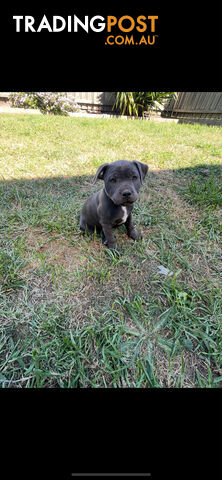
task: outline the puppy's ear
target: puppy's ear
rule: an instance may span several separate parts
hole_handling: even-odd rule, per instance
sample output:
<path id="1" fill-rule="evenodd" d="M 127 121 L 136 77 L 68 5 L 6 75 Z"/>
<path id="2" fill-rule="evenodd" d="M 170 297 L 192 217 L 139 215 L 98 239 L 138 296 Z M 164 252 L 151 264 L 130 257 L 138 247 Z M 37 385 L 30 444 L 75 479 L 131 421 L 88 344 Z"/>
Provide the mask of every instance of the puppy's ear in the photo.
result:
<path id="1" fill-rule="evenodd" d="M 133 162 L 136 166 L 138 170 L 140 175 L 141 183 L 142 183 L 146 176 L 148 171 L 148 167 L 147 165 L 142 163 L 138 161 L 133 161 Z"/>
<path id="2" fill-rule="evenodd" d="M 98 179 L 102 179 L 103 181 L 104 177 L 104 174 L 106 170 L 109 165 L 108 163 L 105 163 L 101 165 L 98 169 L 94 177 L 93 181 L 94 185 Z"/>

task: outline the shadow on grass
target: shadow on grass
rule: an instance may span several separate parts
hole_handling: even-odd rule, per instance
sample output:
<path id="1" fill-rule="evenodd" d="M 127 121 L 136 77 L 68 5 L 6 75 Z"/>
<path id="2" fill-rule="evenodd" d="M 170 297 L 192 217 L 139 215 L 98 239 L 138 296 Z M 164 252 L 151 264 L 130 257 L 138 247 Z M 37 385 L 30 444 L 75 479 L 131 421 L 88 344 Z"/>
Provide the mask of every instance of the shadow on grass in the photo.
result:
<path id="1" fill-rule="evenodd" d="M 74 177 L 56 177 L 6 181 L 0 181 L 1 208 L 5 210 L 5 215 L 2 215 L 2 221 L 5 217 L 5 221 L 14 222 L 26 223 L 30 226 L 41 226 L 46 227 L 50 230 L 65 231 L 73 229 L 77 222 L 77 217 L 79 216 L 82 204 L 89 194 L 95 190 L 92 184 L 92 176 L 83 175 Z"/>
<path id="2" fill-rule="evenodd" d="M 14 189 L 17 193 L 17 197 L 24 192 L 24 197 L 31 193 L 38 195 L 44 194 L 56 193 L 60 196 L 61 194 L 65 196 L 72 193 L 76 195 L 79 191 L 83 196 L 91 193 L 91 191 L 98 190 L 103 187 L 103 182 L 98 182 L 94 186 L 93 181 L 94 175 L 83 175 L 79 176 L 67 176 L 45 177 L 26 179 L 18 179 L 6 180 L 4 178 L 0 181 L 1 195 L 2 193 L 1 202 L 4 200 L 4 191 L 11 190 L 11 193 Z M 199 175 L 203 179 L 207 176 L 215 176 L 215 178 L 222 176 L 222 165 L 215 164 L 215 165 L 204 163 L 197 166 L 173 169 L 149 170 L 148 176 L 145 180 L 145 184 L 148 183 L 151 176 L 158 178 L 158 176 L 162 178 L 165 174 L 172 173 L 179 175 L 195 176 Z"/>
<path id="3" fill-rule="evenodd" d="M 197 119 L 193 118 L 185 118 L 171 117 L 173 118 L 177 118 L 179 124 L 197 124 L 209 126 L 215 126 L 219 127 L 222 126 L 222 118 L 218 119 L 206 118 L 201 118 Z"/>
<path id="4" fill-rule="evenodd" d="M 74 176 L 27 179 L 0 180 L 1 207 L 0 224 L 2 229 L 8 227 L 12 231 L 18 224 L 31 227 L 41 227 L 48 232 L 56 232 L 65 235 L 80 235 L 79 219 L 82 206 L 88 197 L 103 187 L 103 181 L 93 183 L 93 175 Z M 203 164 L 198 166 L 171 170 L 150 171 L 140 191 L 140 200 L 135 203 L 133 216 L 137 216 L 136 220 L 146 225 L 145 217 L 149 216 L 149 208 L 154 209 L 157 221 L 163 210 L 161 203 L 165 193 L 164 188 L 172 187 L 184 199 L 195 207 L 217 208 L 222 202 L 222 167 L 218 165 L 211 165 Z M 151 205 L 145 200 L 157 189 L 161 190 L 160 198 L 155 198 L 155 202 Z"/>
<path id="5" fill-rule="evenodd" d="M 161 118 L 166 118 L 174 120 L 177 120 L 178 125 L 179 124 L 196 124 L 210 126 L 218 126 L 218 127 L 222 126 L 222 116 L 210 115 L 207 118 L 203 112 L 203 117 L 195 118 L 195 111 L 193 116 L 187 116 L 187 119 L 184 115 L 184 117 L 174 114 L 172 116 L 170 112 L 166 113 L 164 110 L 161 114 Z"/>
<path id="6" fill-rule="evenodd" d="M 62 212 L 73 213 L 75 218 L 86 198 L 98 190 L 103 187 L 103 182 L 97 182 L 94 186 L 93 181 L 93 175 L 81 175 L 83 176 L 51 177 L 24 179 L 2 180 L 0 182 L 1 207 L 9 212 L 9 216 L 14 215 L 14 220 L 21 218 L 36 222 L 45 216 L 49 219 L 49 215 L 51 215 L 51 221 Z M 150 185 L 171 175 L 171 179 L 167 183 L 172 182 L 172 174 L 177 182 L 178 178 L 187 179 L 187 184 L 185 184 L 185 190 L 188 183 L 194 181 L 204 189 L 209 184 L 209 191 L 205 192 L 210 194 L 213 184 L 218 194 L 217 204 L 221 202 L 221 187 L 222 165 L 212 165 L 202 164 L 197 166 L 167 170 L 150 171 L 141 188 L 140 193 Z"/>

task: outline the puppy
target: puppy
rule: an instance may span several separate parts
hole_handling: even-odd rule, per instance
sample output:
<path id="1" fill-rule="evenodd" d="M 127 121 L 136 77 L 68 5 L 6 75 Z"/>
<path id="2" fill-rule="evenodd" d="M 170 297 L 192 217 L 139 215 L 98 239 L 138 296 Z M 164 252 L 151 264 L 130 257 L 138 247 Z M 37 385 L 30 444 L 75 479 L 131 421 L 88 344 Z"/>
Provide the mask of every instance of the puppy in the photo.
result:
<path id="1" fill-rule="evenodd" d="M 99 179 L 104 180 L 104 188 L 88 198 L 83 206 L 80 218 L 80 229 L 92 233 L 95 231 L 102 234 L 103 243 L 111 250 L 118 250 L 112 228 L 125 223 L 128 236 L 134 240 L 142 238 L 141 234 L 136 230 L 135 225 L 132 220 L 133 203 L 139 198 L 139 189 L 148 171 L 148 166 L 138 161 L 119 160 L 111 163 L 105 163 L 99 167 L 94 178 L 94 183 Z"/>

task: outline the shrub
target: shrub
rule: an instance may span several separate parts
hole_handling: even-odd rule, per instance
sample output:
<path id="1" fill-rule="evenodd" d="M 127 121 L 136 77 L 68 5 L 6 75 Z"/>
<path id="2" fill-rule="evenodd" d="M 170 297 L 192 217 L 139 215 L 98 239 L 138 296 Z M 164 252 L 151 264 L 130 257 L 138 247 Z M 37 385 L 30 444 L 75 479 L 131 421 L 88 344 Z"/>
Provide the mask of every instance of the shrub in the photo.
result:
<path id="1" fill-rule="evenodd" d="M 175 95 L 175 92 L 116 92 L 116 97 L 115 102 L 113 108 L 118 108 L 123 116 L 126 112 L 130 115 L 141 116 L 143 115 L 144 111 L 149 111 L 152 109 L 163 110 L 163 106 L 165 102 Z"/>
<path id="2" fill-rule="evenodd" d="M 65 93 L 57 92 L 14 92 L 10 94 L 10 99 L 12 106 L 16 107 L 29 108 L 36 108 L 40 110 L 44 114 L 68 115 L 68 112 L 78 111 L 78 106 L 76 103 L 74 98 L 67 97 Z"/>

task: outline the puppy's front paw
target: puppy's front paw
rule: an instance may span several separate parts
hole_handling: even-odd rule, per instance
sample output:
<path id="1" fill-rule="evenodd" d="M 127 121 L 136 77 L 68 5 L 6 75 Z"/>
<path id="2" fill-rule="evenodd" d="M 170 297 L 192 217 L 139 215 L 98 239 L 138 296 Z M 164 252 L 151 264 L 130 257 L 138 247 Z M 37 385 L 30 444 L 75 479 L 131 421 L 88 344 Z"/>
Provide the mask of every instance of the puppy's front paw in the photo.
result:
<path id="1" fill-rule="evenodd" d="M 142 234 L 135 229 L 131 230 L 129 233 L 129 237 L 136 241 L 137 240 L 142 239 Z"/>

